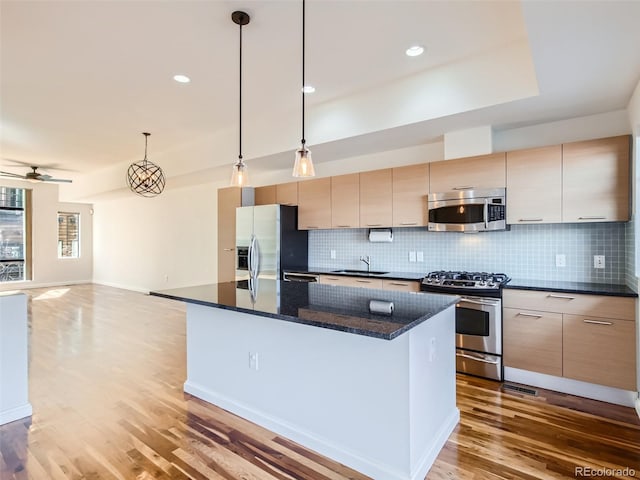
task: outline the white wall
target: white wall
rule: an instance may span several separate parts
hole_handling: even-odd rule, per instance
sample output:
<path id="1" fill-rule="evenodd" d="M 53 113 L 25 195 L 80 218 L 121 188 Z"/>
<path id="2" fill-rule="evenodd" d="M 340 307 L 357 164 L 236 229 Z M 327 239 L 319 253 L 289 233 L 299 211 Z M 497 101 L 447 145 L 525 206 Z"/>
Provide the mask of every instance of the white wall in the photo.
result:
<path id="1" fill-rule="evenodd" d="M 133 290 L 146 291 L 179 286 L 214 283 L 217 277 L 217 190 L 222 184 L 208 183 L 187 188 L 167 189 L 158 197 L 144 198 L 131 193 L 109 201 L 95 203 L 94 282 Z"/>
<path id="2" fill-rule="evenodd" d="M 32 279 L 24 282 L 6 282 L 0 283 L 0 290 L 13 290 L 17 288 L 26 288 L 76 283 L 86 283 L 92 281 L 93 273 L 93 222 L 91 212 L 92 205 L 77 203 L 59 203 L 58 198 L 58 185 L 50 183 L 33 183 L 3 179 L 0 183 L 4 186 L 31 189 L 32 193 Z M 57 211 L 80 212 L 80 259 L 59 259 L 57 251 Z"/>

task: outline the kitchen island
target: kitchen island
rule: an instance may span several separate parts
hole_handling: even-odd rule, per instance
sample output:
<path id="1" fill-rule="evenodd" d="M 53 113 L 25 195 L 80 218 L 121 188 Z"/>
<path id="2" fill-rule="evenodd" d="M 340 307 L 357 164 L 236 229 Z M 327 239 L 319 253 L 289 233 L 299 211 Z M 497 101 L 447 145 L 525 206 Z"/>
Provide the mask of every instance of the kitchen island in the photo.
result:
<path id="1" fill-rule="evenodd" d="M 296 283 L 261 279 L 254 282 L 232 282 L 160 291 L 150 294 L 187 302 L 187 376 L 184 391 L 226 409 L 376 479 L 422 480 L 460 418 L 455 396 L 455 296 L 373 290 L 308 283 Z M 393 314 L 385 315 L 370 313 L 371 300 L 384 309 L 393 303 Z"/>

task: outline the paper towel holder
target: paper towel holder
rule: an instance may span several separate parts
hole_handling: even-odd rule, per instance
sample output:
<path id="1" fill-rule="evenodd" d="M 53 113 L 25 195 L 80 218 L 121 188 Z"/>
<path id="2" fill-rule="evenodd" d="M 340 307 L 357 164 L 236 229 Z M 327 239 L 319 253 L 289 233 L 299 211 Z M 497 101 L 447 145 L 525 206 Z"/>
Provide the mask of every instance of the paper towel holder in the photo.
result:
<path id="1" fill-rule="evenodd" d="M 368 236 L 369 242 L 393 242 L 393 233 L 391 228 L 373 228 L 369 230 Z"/>

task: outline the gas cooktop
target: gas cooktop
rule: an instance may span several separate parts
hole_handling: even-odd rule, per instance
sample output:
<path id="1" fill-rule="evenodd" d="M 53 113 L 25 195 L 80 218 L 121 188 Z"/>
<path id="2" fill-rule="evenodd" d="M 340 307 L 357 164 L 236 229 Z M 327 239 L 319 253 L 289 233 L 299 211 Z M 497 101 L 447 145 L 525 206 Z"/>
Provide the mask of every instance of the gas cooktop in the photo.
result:
<path id="1" fill-rule="evenodd" d="M 444 292 L 484 296 L 501 297 L 501 287 L 511 279 L 507 275 L 500 273 L 474 272 L 458 271 L 435 271 L 427 274 L 421 282 L 421 290 L 428 291 Z"/>

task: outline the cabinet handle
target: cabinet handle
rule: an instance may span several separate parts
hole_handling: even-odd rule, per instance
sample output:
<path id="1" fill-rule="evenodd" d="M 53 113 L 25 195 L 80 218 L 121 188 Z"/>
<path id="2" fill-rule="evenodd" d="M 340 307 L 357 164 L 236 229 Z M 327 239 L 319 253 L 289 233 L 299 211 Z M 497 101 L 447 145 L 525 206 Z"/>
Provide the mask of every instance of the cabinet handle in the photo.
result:
<path id="1" fill-rule="evenodd" d="M 469 190 L 474 188 L 474 186 L 461 186 L 457 187 L 453 187 L 453 190 Z"/>
<path id="2" fill-rule="evenodd" d="M 225 248 L 222 250 L 227 251 L 234 251 L 234 248 Z"/>
<path id="3" fill-rule="evenodd" d="M 307 229 L 317 229 L 320 227 L 316 226 L 306 226 Z"/>
<path id="4" fill-rule="evenodd" d="M 381 224 L 367 224 L 367 226 L 372 227 L 379 227 L 383 225 Z"/>
<path id="5" fill-rule="evenodd" d="M 413 226 L 417 225 L 417 222 L 401 222 L 400 225 L 405 226 Z"/>
<path id="6" fill-rule="evenodd" d="M 562 295 L 550 294 L 546 296 L 549 298 L 566 299 L 571 300 L 575 299 L 575 297 Z"/>
<path id="7" fill-rule="evenodd" d="M 531 219 L 520 219 L 517 221 L 522 222 L 539 222 L 543 221 L 543 218 L 533 218 Z"/>
<path id="8" fill-rule="evenodd" d="M 612 322 L 600 321 L 590 320 L 584 319 L 583 322 L 588 324 L 605 325 L 613 325 L 613 323 Z"/>
<path id="9" fill-rule="evenodd" d="M 389 284 L 399 286 L 409 286 L 409 284 L 405 283 L 393 282 L 389 282 Z"/>
<path id="10" fill-rule="evenodd" d="M 544 316 L 542 315 L 532 314 L 520 312 L 516 315 L 519 316 L 521 316 L 537 318 L 541 318 Z"/>
<path id="11" fill-rule="evenodd" d="M 337 225 L 338 228 L 349 228 L 352 226 L 350 225 Z"/>
<path id="12" fill-rule="evenodd" d="M 607 218 L 604 216 L 581 216 L 577 218 L 579 219 L 577 220 L 603 220 Z"/>
<path id="13" fill-rule="evenodd" d="M 371 281 L 365 280 L 356 280 L 356 282 L 361 283 L 372 283 Z"/>

